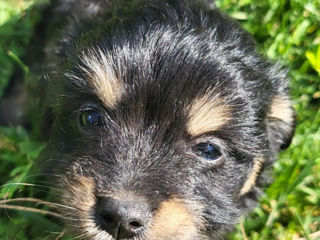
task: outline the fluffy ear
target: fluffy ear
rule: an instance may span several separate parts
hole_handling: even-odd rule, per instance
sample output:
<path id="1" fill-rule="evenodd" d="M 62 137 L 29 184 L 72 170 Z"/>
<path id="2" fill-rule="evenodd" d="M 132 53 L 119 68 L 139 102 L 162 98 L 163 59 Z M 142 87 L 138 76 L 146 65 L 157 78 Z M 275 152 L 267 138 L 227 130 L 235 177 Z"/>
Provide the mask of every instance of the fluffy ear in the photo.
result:
<path id="1" fill-rule="evenodd" d="M 208 7 L 211 9 L 215 9 L 216 7 L 215 1 L 211 0 L 202 0 L 202 2 L 204 2 L 207 6 Z"/>
<path id="2" fill-rule="evenodd" d="M 103 8 L 105 8 L 109 1 L 110 0 L 58 0 L 54 0 L 53 2 L 54 10 L 56 14 L 62 14 L 80 19 L 85 18 L 89 18 L 93 17 L 99 13 Z"/>
<path id="3" fill-rule="evenodd" d="M 267 130 L 270 146 L 275 153 L 277 153 L 281 150 L 286 149 L 290 144 L 294 133 L 295 127 L 295 113 L 292 107 L 292 103 L 289 98 L 286 94 L 281 94 L 273 97 L 269 109 L 266 119 Z"/>

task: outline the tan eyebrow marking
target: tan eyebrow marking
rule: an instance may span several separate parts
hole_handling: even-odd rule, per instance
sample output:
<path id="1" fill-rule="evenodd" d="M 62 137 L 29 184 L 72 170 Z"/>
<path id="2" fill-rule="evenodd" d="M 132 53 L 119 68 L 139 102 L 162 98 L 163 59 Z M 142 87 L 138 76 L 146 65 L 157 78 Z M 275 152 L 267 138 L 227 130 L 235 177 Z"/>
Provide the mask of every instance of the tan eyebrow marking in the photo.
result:
<path id="1" fill-rule="evenodd" d="M 188 116 L 187 130 L 190 135 L 195 136 L 203 134 L 209 132 L 216 131 L 224 125 L 228 123 L 231 117 L 231 106 L 228 106 L 222 98 L 218 97 L 211 97 L 208 92 L 205 96 L 199 97 L 194 100 L 191 106 L 189 111 Z"/>
<path id="2" fill-rule="evenodd" d="M 104 53 L 100 50 L 92 50 L 82 54 L 81 60 L 85 67 L 79 66 L 86 76 L 91 87 L 93 87 L 95 92 L 101 100 L 105 105 L 107 107 L 111 109 L 115 109 L 116 105 L 121 99 L 121 97 L 124 91 L 124 87 L 122 81 L 117 77 L 111 57 Z"/>

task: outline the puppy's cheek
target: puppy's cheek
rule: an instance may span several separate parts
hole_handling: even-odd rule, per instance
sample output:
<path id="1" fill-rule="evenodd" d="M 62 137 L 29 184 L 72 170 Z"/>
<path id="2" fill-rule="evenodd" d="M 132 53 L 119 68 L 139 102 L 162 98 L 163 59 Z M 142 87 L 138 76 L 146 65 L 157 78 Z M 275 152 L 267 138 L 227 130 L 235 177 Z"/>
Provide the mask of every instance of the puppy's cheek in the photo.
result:
<path id="1" fill-rule="evenodd" d="M 97 226 L 94 215 L 94 207 L 96 203 L 96 198 L 94 194 L 95 185 L 92 178 L 85 177 L 79 175 L 75 175 L 71 176 L 64 176 L 61 180 L 61 186 L 63 190 L 63 193 L 61 197 L 61 203 L 64 207 L 62 205 L 60 212 L 65 218 L 66 223 L 72 228 L 67 230 L 73 234 L 77 234 L 79 238 L 98 239 L 107 239 L 105 240 L 113 239 L 107 233 L 100 230 Z"/>
<path id="2" fill-rule="evenodd" d="M 183 201 L 175 198 L 169 200 L 162 203 L 159 208 L 155 214 L 148 230 L 146 239 L 151 240 L 206 240 L 201 234 L 201 230 L 204 225 L 202 219 L 188 209 L 190 206 L 186 205 Z"/>
<path id="3" fill-rule="evenodd" d="M 89 212 L 94 204 L 95 204 L 94 187 L 94 183 L 93 179 L 84 177 L 82 176 L 75 176 L 72 180 L 67 177 L 66 177 L 62 179 L 62 184 L 65 190 L 63 192 L 62 199 L 62 203 L 66 205 L 71 205 L 71 206 L 76 208 L 80 212 L 84 213 L 84 214 Z"/>

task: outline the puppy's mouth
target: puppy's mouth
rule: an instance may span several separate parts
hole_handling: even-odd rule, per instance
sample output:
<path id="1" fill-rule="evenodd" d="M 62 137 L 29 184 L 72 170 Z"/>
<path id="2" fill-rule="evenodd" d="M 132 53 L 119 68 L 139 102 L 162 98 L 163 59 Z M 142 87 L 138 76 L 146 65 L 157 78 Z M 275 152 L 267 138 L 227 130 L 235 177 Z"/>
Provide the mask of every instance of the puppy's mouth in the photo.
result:
<path id="1" fill-rule="evenodd" d="M 199 203 L 189 200 L 185 200 L 180 197 L 172 196 L 158 204 L 155 211 L 151 206 L 149 199 L 133 192 L 127 191 L 100 196 L 95 193 L 94 181 L 91 178 L 79 177 L 71 181 L 65 177 L 63 182 L 63 186 L 66 190 L 61 198 L 64 205 L 72 205 L 73 209 L 67 212 L 63 211 L 66 221 L 70 221 L 71 230 L 78 234 L 78 238 L 84 239 L 103 240 L 119 240 L 123 239 L 130 240 L 157 240 L 161 239 L 172 240 L 201 240 L 208 239 L 200 233 L 205 229 L 205 222 L 202 217 L 203 208 Z"/>
<path id="2" fill-rule="evenodd" d="M 185 204 L 181 199 L 172 198 L 161 203 L 155 211 L 151 209 L 149 203 L 144 199 L 133 194 L 127 194 L 126 197 L 98 197 L 94 209 L 95 220 L 96 228 L 99 229 L 100 235 L 105 237 L 98 239 L 117 240 L 125 239 L 128 240 L 157 240 L 161 239 L 180 240 L 198 240 L 202 239 L 199 233 L 200 226 L 196 221 L 195 217 L 189 210 Z"/>

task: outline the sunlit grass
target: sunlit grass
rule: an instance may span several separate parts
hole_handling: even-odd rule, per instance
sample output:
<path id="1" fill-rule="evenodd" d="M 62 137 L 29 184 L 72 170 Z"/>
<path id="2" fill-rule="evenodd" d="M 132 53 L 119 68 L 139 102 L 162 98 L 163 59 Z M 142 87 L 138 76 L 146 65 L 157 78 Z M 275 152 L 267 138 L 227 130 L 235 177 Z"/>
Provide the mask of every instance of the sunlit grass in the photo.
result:
<path id="1" fill-rule="evenodd" d="M 320 55 L 320 2 L 311 0 L 271 1 L 262 1 L 244 0 L 240 1 L 230 0 L 219 0 L 218 5 L 230 14 L 239 19 L 243 26 L 254 35 L 263 53 L 275 61 L 279 61 L 285 66 L 289 68 L 290 87 L 297 115 L 297 130 L 291 146 L 285 153 L 281 154 L 280 160 L 274 166 L 274 182 L 266 191 L 266 195 L 262 197 L 260 206 L 244 220 L 245 229 L 249 239 L 279 239 L 287 240 L 303 238 L 311 240 L 320 229 L 320 108 L 320 76 L 319 71 Z M 241 239 L 243 234 L 239 231 L 234 234 L 232 239 Z"/>

